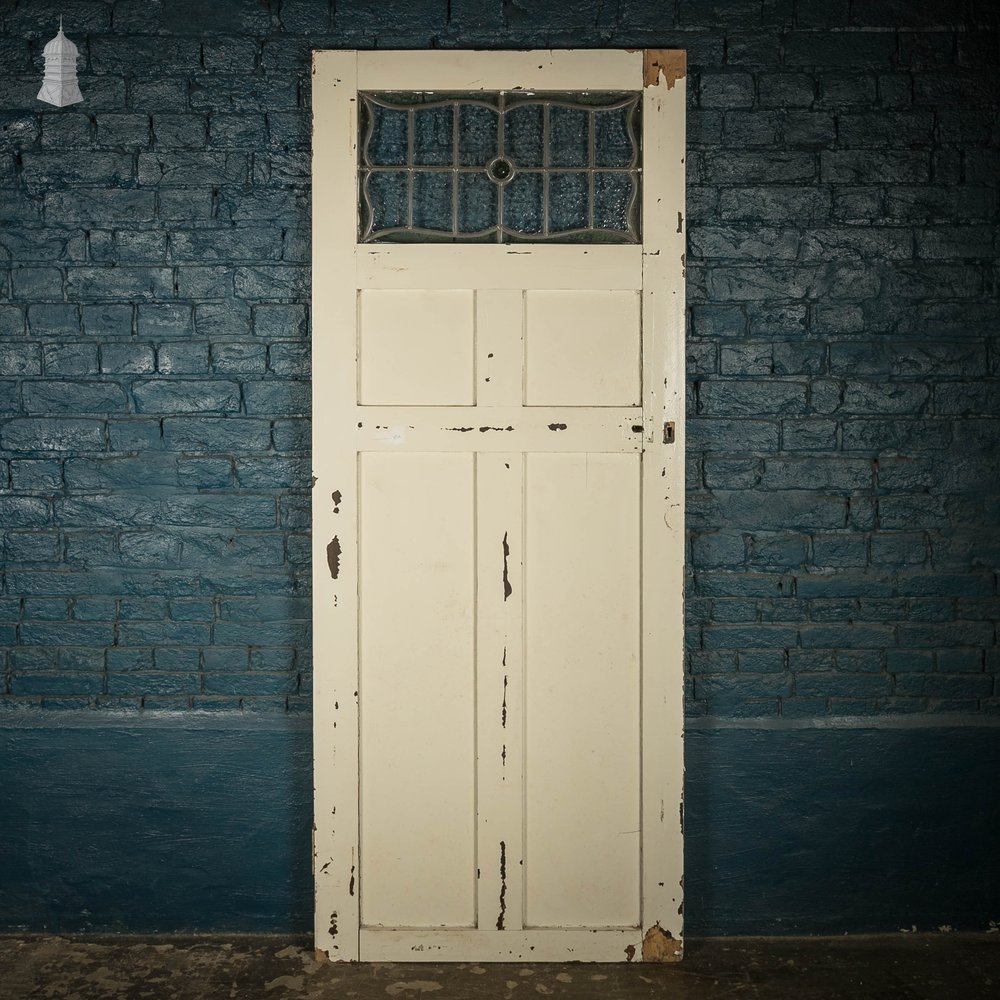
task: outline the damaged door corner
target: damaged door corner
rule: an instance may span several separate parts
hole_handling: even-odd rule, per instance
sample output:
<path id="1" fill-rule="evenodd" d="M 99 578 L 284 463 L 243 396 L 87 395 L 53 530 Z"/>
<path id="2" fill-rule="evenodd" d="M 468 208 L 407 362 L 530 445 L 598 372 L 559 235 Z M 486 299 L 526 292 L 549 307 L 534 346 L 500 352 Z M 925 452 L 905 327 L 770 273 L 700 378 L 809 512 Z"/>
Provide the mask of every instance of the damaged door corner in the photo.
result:
<path id="1" fill-rule="evenodd" d="M 680 942 L 674 938 L 670 932 L 664 931 L 658 923 L 650 927 L 643 938 L 642 947 L 642 962 L 659 963 L 666 963 L 679 962 L 683 956 L 683 949 Z"/>
<path id="2" fill-rule="evenodd" d="M 668 89 L 672 89 L 677 81 L 686 77 L 686 54 L 685 50 L 665 49 L 644 49 L 643 81 L 645 87 L 659 85 L 661 74 Z"/>

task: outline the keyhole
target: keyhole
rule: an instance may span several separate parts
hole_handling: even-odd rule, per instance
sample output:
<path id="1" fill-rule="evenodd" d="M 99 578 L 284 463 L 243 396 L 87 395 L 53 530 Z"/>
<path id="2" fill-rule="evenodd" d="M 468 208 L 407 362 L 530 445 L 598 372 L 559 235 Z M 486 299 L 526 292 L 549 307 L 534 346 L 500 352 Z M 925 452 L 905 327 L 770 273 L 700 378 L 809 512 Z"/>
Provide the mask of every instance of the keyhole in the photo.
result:
<path id="1" fill-rule="evenodd" d="M 499 183 L 504 183 L 513 175 L 513 167 L 511 163 L 502 157 L 498 157 L 490 163 L 487 169 L 490 178 Z"/>

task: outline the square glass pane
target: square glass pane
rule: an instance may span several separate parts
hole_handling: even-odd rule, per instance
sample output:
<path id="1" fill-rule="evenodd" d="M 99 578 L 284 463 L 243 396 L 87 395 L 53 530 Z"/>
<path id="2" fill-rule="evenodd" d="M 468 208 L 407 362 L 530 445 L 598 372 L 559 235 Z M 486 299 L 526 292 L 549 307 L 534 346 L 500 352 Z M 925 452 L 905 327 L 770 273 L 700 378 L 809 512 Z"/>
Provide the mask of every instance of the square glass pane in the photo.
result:
<path id="1" fill-rule="evenodd" d="M 539 102 L 515 106 L 504 114 L 504 130 L 503 145 L 504 155 L 518 167 L 541 167 L 543 163 L 543 107 Z"/>
<path id="2" fill-rule="evenodd" d="M 541 172 L 520 172 L 515 174 L 503 189 L 503 225 L 519 234 L 539 234 L 543 228 L 543 184 Z"/>
<path id="3" fill-rule="evenodd" d="M 605 172 L 597 171 L 594 176 L 594 228 L 600 229 L 616 230 L 627 234 L 630 229 L 630 222 L 637 210 L 635 181 L 631 174 L 620 172 Z"/>
<path id="4" fill-rule="evenodd" d="M 498 186 L 483 173 L 476 172 L 458 174 L 458 229 L 460 233 L 471 234 L 490 230 L 497 226 Z"/>
<path id="5" fill-rule="evenodd" d="M 599 167 L 629 167 L 633 165 L 637 153 L 635 137 L 630 132 L 631 107 L 623 107 L 606 111 L 598 110 L 592 112 L 594 119 L 594 131 L 595 165 Z"/>
<path id="6" fill-rule="evenodd" d="M 452 232 L 452 171 L 416 171 L 413 177 L 413 224 L 414 228 L 448 232 Z"/>
<path id="7" fill-rule="evenodd" d="M 440 106 L 418 109 L 413 112 L 413 162 L 417 165 L 452 165 L 454 158 L 454 106 Z"/>
<path id="8" fill-rule="evenodd" d="M 589 112 L 555 105 L 549 110 L 549 165 L 556 167 L 585 167 L 589 164 L 590 130 Z"/>
<path id="9" fill-rule="evenodd" d="M 404 165 L 407 161 L 408 137 L 408 112 L 386 108 L 367 101 L 365 106 L 370 114 L 369 124 L 371 131 L 366 150 L 367 162 L 373 165 Z"/>
<path id="10" fill-rule="evenodd" d="M 485 107 L 470 105 L 462 105 L 459 110 L 459 164 L 463 166 L 484 166 L 497 155 L 498 122 L 499 116 L 497 112 Z"/>
<path id="11" fill-rule="evenodd" d="M 589 228 L 589 177 L 585 172 L 552 173 L 549 178 L 549 232 L 553 234 L 570 230 Z"/>
<path id="12" fill-rule="evenodd" d="M 362 223 L 373 235 L 383 230 L 406 226 L 408 219 L 408 186 L 407 173 L 403 171 L 381 171 L 368 174 L 363 183 L 363 202 L 367 208 L 367 218 L 362 217 Z"/>

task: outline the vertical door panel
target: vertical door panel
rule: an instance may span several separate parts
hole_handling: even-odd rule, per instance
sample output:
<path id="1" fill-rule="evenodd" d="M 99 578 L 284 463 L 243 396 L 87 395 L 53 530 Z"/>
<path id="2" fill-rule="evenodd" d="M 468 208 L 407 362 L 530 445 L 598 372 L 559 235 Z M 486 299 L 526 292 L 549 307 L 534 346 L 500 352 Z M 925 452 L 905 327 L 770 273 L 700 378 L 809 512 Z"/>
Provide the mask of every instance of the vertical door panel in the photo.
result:
<path id="1" fill-rule="evenodd" d="M 526 464 L 526 650 L 525 661 L 526 709 L 526 924 L 541 927 L 636 927 L 640 919 L 639 892 L 639 639 L 639 459 L 636 455 L 529 455 Z"/>
<path id="2" fill-rule="evenodd" d="M 474 456 L 467 454 L 370 454 L 362 455 L 360 466 L 360 638 L 361 912 L 363 925 L 412 926 L 472 926 L 475 920 L 474 669 Z"/>

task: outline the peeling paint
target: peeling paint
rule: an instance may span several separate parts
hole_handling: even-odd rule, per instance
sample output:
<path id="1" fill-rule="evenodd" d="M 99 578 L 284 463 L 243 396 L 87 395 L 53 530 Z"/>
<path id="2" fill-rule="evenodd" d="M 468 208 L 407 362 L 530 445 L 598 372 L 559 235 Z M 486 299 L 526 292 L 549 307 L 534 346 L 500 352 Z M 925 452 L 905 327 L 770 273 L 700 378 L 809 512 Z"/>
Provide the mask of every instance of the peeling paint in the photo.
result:
<path id="1" fill-rule="evenodd" d="M 504 922 L 506 906 L 506 902 L 505 898 L 507 889 L 506 878 L 506 848 L 505 841 L 500 840 L 500 856 L 499 869 L 501 885 L 499 899 L 499 913 L 496 924 L 497 930 L 504 930 Z"/>
<path id="2" fill-rule="evenodd" d="M 659 85 L 661 75 L 666 85 L 668 90 L 673 88 L 677 81 L 686 77 L 686 54 L 684 50 L 661 49 L 644 49 L 643 81 L 646 87 Z"/>
<path id="3" fill-rule="evenodd" d="M 351 872 L 349 882 L 349 895 L 353 897 L 355 894 L 355 865 L 351 865 Z"/>
<path id="4" fill-rule="evenodd" d="M 335 938 L 338 932 L 337 917 L 338 915 L 336 910 L 330 914 L 330 922 L 329 933 L 331 938 Z"/>
<path id="5" fill-rule="evenodd" d="M 552 431 L 556 431 L 563 430 L 567 429 L 567 424 L 563 423 L 551 423 L 546 426 Z"/>
<path id="6" fill-rule="evenodd" d="M 629 943 L 624 950 L 626 955 L 627 962 L 631 963 L 633 961 L 635 954 L 635 946 Z"/>
<path id="7" fill-rule="evenodd" d="M 658 923 L 650 927 L 643 938 L 642 949 L 642 958 L 643 962 L 657 963 L 676 962 L 681 960 L 683 952 L 679 942 L 675 940 L 669 930 L 664 930 Z"/>
<path id="8" fill-rule="evenodd" d="M 506 602 L 512 594 L 512 586 L 509 579 L 509 568 L 508 564 L 510 552 L 508 540 L 508 533 L 505 532 L 502 540 L 503 558 L 503 579 L 504 601 Z"/>
<path id="9" fill-rule="evenodd" d="M 334 536 L 326 548 L 328 566 L 333 580 L 338 580 L 340 569 L 340 558 L 342 551 L 338 536 Z"/>
<path id="10" fill-rule="evenodd" d="M 336 489 L 331 495 L 331 499 L 334 505 L 333 513 L 338 514 L 340 511 L 340 505 L 342 502 L 342 492 Z"/>
<path id="11" fill-rule="evenodd" d="M 470 426 L 464 426 L 460 427 L 447 427 L 443 430 L 463 433 L 470 432 L 474 430 L 474 428 Z"/>
<path id="12" fill-rule="evenodd" d="M 505 673 L 503 680 L 503 695 L 501 717 L 502 728 L 506 729 L 507 715 L 507 699 L 506 697 L 508 685 L 508 675 Z M 504 666 L 506 659 L 506 646 L 504 652 Z"/>
<path id="13" fill-rule="evenodd" d="M 480 426 L 478 430 L 482 433 L 490 431 L 502 431 L 511 432 L 514 430 L 513 426 L 502 427 L 488 426 Z"/>

